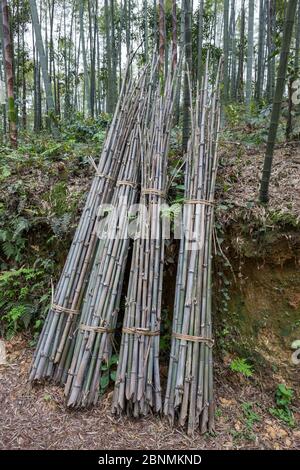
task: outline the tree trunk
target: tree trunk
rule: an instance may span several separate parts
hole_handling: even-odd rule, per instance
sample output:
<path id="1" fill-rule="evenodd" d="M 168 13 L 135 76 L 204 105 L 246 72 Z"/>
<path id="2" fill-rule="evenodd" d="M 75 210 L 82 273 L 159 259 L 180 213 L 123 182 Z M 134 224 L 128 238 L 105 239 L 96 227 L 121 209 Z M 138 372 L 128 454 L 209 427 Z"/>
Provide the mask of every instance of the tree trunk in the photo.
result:
<path id="1" fill-rule="evenodd" d="M 190 122 L 191 118 L 190 113 L 190 89 L 188 75 L 187 73 L 191 73 L 192 67 L 192 31 L 191 27 L 192 19 L 191 0 L 184 0 L 184 15 L 185 20 L 184 41 L 185 52 L 186 70 L 184 77 L 183 105 L 183 135 L 182 139 L 183 151 L 186 152 L 189 137 L 190 129 Z"/>
<path id="2" fill-rule="evenodd" d="M 110 6 L 111 28 L 111 50 L 112 62 L 111 60 L 112 66 L 112 108 L 111 112 L 113 112 L 114 111 L 118 96 L 117 75 L 117 54 L 115 38 L 115 9 L 114 0 L 110 0 Z"/>
<path id="3" fill-rule="evenodd" d="M 163 76 L 165 64 L 165 15 L 164 0 L 159 0 L 159 66 L 160 72 Z"/>
<path id="4" fill-rule="evenodd" d="M 157 2 L 158 1 L 154 0 L 153 7 L 154 12 L 153 25 L 153 48 L 159 48 L 158 27 L 157 24 L 158 24 L 157 17 Z"/>
<path id="5" fill-rule="evenodd" d="M 265 9 L 264 0 L 260 0 L 259 13 L 259 28 L 258 51 L 257 75 L 255 91 L 255 97 L 257 102 L 259 102 L 261 98 L 262 92 L 264 73 L 264 49 L 265 27 L 264 29 L 265 23 L 264 15 Z"/>
<path id="6" fill-rule="evenodd" d="M 197 81 L 199 85 L 200 88 L 201 86 L 202 74 L 202 58 L 203 38 L 203 18 L 204 0 L 199 0 L 198 22 L 198 50 L 197 77 Z"/>
<path id="7" fill-rule="evenodd" d="M 89 16 L 89 20 L 90 42 L 90 98 L 90 104 L 91 116 L 94 117 L 95 113 L 95 97 L 96 75 L 96 40 L 97 22 L 96 13 L 94 7 L 92 8 L 90 0 L 88 2 Z"/>
<path id="8" fill-rule="evenodd" d="M 27 124 L 27 119 L 26 98 L 26 74 L 25 53 L 25 23 L 23 23 L 22 36 L 22 126 L 23 130 L 26 130 Z"/>
<path id="9" fill-rule="evenodd" d="M 253 54 L 254 46 L 253 42 L 254 24 L 254 0 L 249 0 L 248 23 L 248 30 L 247 53 L 247 69 L 246 92 L 246 106 L 248 113 L 250 110 L 251 101 L 252 93 L 252 78 L 253 58 Z"/>
<path id="10" fill-rule="evenodd" d="M 106 62 L 107 72 L 106 95 L 106 112 L 111 113 L 113 109 L 112 98 L 112 73 L 111 40 L 110 30 L 111 32 L 110 24 L 110 18 L 108 4 L 108 0 L 105 0 L 104 7 L 105 21 L 106 43 Z"/>
<path id="11" fill-rule="evenodd" d="M 180 116 L 180 101 L 182 86 L 182 67 L 180 67 L 179 73 L 178 84 L 176 92 L 176 95 L 174 107 L 174 121 L 175 125 L 178 125 Z M 186 0 L 181 0 L 180 22 L 180 29 L 179 44 L 180 54 L 182 55 L 184 48 L 184 23 L 185 19 L 184 12 L 184 1 Z"/>
<path id="12" fill-rule="evenodd" d="M 17 140 L 17 130 L 16 121 L 17 123 L 16 115 L 14 95 L 14 83 L 13 62 L 12 49 L 10 28 L 9 17 L 8 5 L 6 0 L 2 0 L 1 4 L 2 8 L 3 32 L 3 42 L 4 54 L 6 82 L 6 86 L 8 101 L 8 111 L 9 133 L 10 140 L 12 147 L 16 148 L 18 143 Z"/>
<path id="13" fill-rule="evenodd" d="M 14 34 L 12 33 L 11 39 L 12 43 L 12 48 L 13 68 L 15 76 L 14 83 L 15 104 L 16 122 L 17 127 L 19 127 L 18 119 L 19 113 L 19 103 L 20 99 L 19 95 L 20 83 L 20 48 L 21 50 L 20 43 L 20 4 L 18 0 L 16 2 L 16 14 L 17 22 L 16 20 L 17 34 L 17 42 L 16 53 L 14 50 L 14 43 L 13 38 Z M 12 21 L 11 24 L 12 27 Z"/>
<path id="14" fill-rule="evenodd" d="M 172 0 L 172 69 L 175 70 L 177 63 L 177 15 L 176 0 Z"/>
<path id="15" fill-rule="evenodd" d="M 229 81 L 228 78 L 228 67 L 229 45 L 229 0 L 224 0 L 224 25 L 223 36 L 224 50 L 223 81 L 224 85 L 223 92 L 223 100 L 224 104 L 226 104 L 228 100 Z"/>
<path id="16" fill-rule="evenodd" d="M 124 0 L 124 21 L 125 25 L 126 43 L 126 47 L 127 57 L 128 57 L 130 53 L 131 41 L 131 27 L 130 16 L 131 12 L 130 11 L 131 9 L 130 0 Z"/>
<path id="17" fill-rule="evenodd" d="M 300 0 L 298 3 L 297 19 L 296 30 L 295 36 L 296 34 L 295 53 L 295 77 L 298 78 L 299 72 L 299 64 L 300 44 Z"/>
<path id="18" fill-rule="evenodd" d="M 245 24 L 245 13 L 244 0 L 243 0 L 241 8 L 240 28 L 239 61 L 238 67 L 237 84 L 237 93 L 238 99 L 241 103 L 244 99 L 244 85 L 243 81 L 244 57 L 244 46 Z"/>
<path id="19" fill-rule="evenodd" d="M 57 138 L 59 137 L 59 132 L 56 123 L 55 113 L 55 109 L 52 91 L 48 73 L 47 68 L 47 64 L 43 42 L 41 33 L 41 29 L 38 17 L 38 14 L 35 0 L 29 0 L 31 12 L 33 28 L 34 28 L 36 40 L 36 46 L 38 51 L 41 67 L 44 85 L 47 105 L 48 110 L 51 124 L 51 130 L 54 137 Z"/>
<path id="20" fill-rule="evenodd" d="M 292 113 L 293 105 L 292 101 L 293 91 L 293 85 L 294 77 L 295 76 L 291 75 L 288 80 L 288 106 L 287 115 L 286 134 L 286 140 L 289 140 L 291 136 L 292 130 Z"/>
<path id="21" fill-rule="evenodd" d="M 38 55 L 36 51 L 34 30 L 32 28 L 32 33 L 33 55 L 33 63 L 34 85 L 34 132 L 38 133 L 42 130 L 41 111 L 41 103 L 40 80 L 40 71 L 38 59 Z"/>
<path id="22" fill-rule="evenodd" d="M 149 48 L 148 39 L 148 4 L 147 0 L 144 0 L 144 15 L 143 13 L 144 19 L 144 59 L 146 63 L 148 60 L 148 52 Z"/>
<path id="23" fill-rule="evenodd" d="M 84 82 L 85 96 L 85 100 L 87 107 L 89 116 L 90 114 L 91 116 L 90 101 L 90 89 L 89 78 L 87 60 L 86 48 L 84 30 L 84 0 L 80 0 L 80 9 L 79 13 L 80 29 L 81 47 L 83 63 L 84 73 Z"/>
<path id="24" fill-rule="evenodd" d="M 119 82 L 119 86 L 118 90 L 120 94 L 120 92 L 122 87 L 122 42 L 123 22 L 123 9 L 122 0 L 120 2 L 120 17 L 118 23 L 118 44 L 117 48 L 118 54 Z"/>
<path id="25" fill-rule="evenodd" d="M 273 104 L 267 144 L 264 162 L 261 184 L 260 191 L 260 200 L 263 204 L 268 202 L 268 192 L 271 173 L 274 149 L 280 114 L 281 106 L 285 83 L 289 52 L 297 3 L 297 0 L 289 0 L 286 11 L 281 47 L 280 58 L 277 76 L 277 80 Z"/>
<path id="26" fill-rule="evenodd" d="M 276 19 L 276 0 L 268 0 L 267 23 L 267 32 L 268 50 L 267 87 L 267 97 L 270 103 L 273 100 L 275 83 L 275 56 L 274 58 L 275 50 L 275 41 Z"/>
<path id="27" fill-rule="evenodd" d="M 2 10 L 2 6 L 0 6 L 0 36 L 1 44 L 2 60 L 3 62 L 0 62 L 0 75 L 1 81 L 6 83 L 5 62 L 4 64 L 4 54 L 3 33 L 3 25 Z M 6 118 L 6 106 L 5 101 L 2 105 L 2 109 L 3 129 L 3 140 L 7 139 L 6 138 L 7 131 Z"/>
<path id="28" fill-rule="evenodd" d="M 231 10 L 230 27 L 230 31 L 231 53 L 231 69 L 230 90 L 230 96 L 232 100 L 236 100 L 237 95 L 236 92 L 236 48 L 235 27 L 235 0 L 231 0 Z"/>
<path id="29" fill-rule="evenodd" d="M 50 0 L 49 3 L 49 8 L 50 28 L 50 34 L 49 55 L 49 77 L 50 83 L 52 82 L 54 65 L 54 42 L 53 38 L 54 18 L 54 0 Z M 46 55 L 47 65 L 47 70 L 48 68 L 48 54 Z"/>

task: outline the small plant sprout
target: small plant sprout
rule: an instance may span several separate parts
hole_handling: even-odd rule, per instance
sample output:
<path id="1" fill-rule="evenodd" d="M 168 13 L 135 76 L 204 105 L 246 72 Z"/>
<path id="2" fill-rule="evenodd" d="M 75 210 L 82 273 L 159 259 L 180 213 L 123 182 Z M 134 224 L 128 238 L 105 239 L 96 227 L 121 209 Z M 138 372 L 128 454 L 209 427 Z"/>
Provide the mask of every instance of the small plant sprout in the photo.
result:
<path id="1" fill-rule="evenodd" d="M 233 372 L 236 372 L 248 378 L 253 376 L 253 367 L 249 364 L 247 363 L 246 359 L 241 358 L 237 358 L 231 361 L 230 368 Z"/>

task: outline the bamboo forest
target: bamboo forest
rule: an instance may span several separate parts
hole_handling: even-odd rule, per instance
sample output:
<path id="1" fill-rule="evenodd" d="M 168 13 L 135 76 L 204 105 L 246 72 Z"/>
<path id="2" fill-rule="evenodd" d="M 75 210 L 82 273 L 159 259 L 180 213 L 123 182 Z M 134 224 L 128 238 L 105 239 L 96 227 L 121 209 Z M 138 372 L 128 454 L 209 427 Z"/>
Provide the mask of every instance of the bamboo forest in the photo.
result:
<path id="1" fill-rule="evenodd" d="M 0 0 L 0 450 L 60 451 L 98 451 L 89 463 L 130 467 L 142 463 L 201 463 L 202 452 L 234 450 L 300 450 L 300 1 L 296 0 Z M 12 454 L 5 452 L 5 460 L 12 464 Z M 33 459 L 45 454 L 26 454 Z"/>

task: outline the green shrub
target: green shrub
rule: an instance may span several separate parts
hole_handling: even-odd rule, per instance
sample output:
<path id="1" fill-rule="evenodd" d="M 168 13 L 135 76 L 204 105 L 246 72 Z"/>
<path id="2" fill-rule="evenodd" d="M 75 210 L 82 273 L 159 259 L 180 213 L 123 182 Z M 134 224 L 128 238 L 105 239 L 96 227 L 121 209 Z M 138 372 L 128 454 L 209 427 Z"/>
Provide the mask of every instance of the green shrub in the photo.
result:
<path id="1" fill-rule="evenodd" d="M 100 395 L 103 395 L 107 389 L 111 381 L 115 383 L 116 377 L 116 371 L 118 363 L 118 355 L 115 354 L 111 356 L 111 357 L 107 364 L 102 364 L 101 368 L 102 374 L 101 372 L 100 387 Z"/>
<path id="2" fill-rule="evenodd" d="M 0 276 L 0 308 L 1 312 L 0 325 L 1 334 L 10 337 L 22 329 L 28 329 L 31 325 L 36 329 L 40 328 L 50 302 L 50 290 L 47 284 L 44 271 L 33 268 L 19 268 L 21 269 L 2 272 Z"/>
<path id="3" fill-rule="evenodd" d="M 78 142 L 82 142 L 89 143 L 93 139 L 102 142 L 104 138 L 106 129 L 111 120 L 111 116 L 107 114 L 103 113 L 95 119 L 91 118 L 83 118 L 82 114 L 77 113 L 72 121 L 63 123 L 63 133 L 68 139 L 72 139 Z"/>
<path id="4" fill-rule="evenodd" d="M 290 408 L 291 403 L 293 399 L 294 393 L 291 388 L 287 387 L 283 384 L 278 384 L 275 394 L 275 401 L 277 406 L 268 410 L 272 415 L 285 423 L 289 426 L 293 427 L 295 425 L 295 421 L 294 416 Z"/>
<path id="5" fill-rule="evenodd" d="M 4 220 L 3 220 L 2 229 L 0 229 L 0 255 L 2 251 L 4 255 L 8 260 L 13 260 L 17 262 L 20 262 L 22 258 L 22 254 L 26 244 L 26 233 L 30 226 L 29 222 L 26 218 L 17 216 L 11 219 L 7 219 L 5 224 Z M 2 218 L 2 214 L 0 209 L 0 222 Z M 3 219 L 5 218 L 5 213 L 3 213 Z"/>
<path id="6" fill-rule="evenodd" d="M 240 374 L 246 377 L 252 377 L 253 373 L 253 368 L 252 366 L 248 364 L 246 360 L 241 358 L 237 358 L 231 361 L 230 368 L 231 370 Z"/>

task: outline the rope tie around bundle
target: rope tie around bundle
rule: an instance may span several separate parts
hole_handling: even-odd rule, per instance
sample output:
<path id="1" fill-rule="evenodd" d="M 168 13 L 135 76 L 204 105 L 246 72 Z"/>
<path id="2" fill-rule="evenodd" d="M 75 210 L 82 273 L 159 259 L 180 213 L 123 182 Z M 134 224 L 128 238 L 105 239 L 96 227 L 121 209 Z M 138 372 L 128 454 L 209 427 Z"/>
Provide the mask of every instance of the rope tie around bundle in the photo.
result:
<path id="1" fill-rule="evenodd" d="M 156 330 L 152 331 L 148 328 L 129 327 L 123 327 L 122 330 L 123 333 L 131 334 L 135 335 L 152 336 L 157 336 L 160 334 L 160 330 Z"/>
<path id="2" fill-rule="evenodd" d="M 179 340 L 183 340 L 192 342 L 205 343 L 208 347 L 212 348 L 214 345 L 214 340 L 211 338 L 201 336 L 197 336 L 179 333 L 173 332 L 171 336 Z"/>
<path id="3" fill-rule="evenodd" d="M 91 156 L 88 158 L 91 165 L 92 165 L 96 172 L 96 175 L 94 176 L 104 178 L 108 180 L 115 181 L 115 178 L 108 174 L 106 174 L 102 172 L 100 172 L 93 158 Z"/>
<path id="4" fill-rule="evenodd" d="M 57 313 L 65 313 L 69 315 L 77 315 L 79 314 L 79 310 L 77 310 L 69 308 L 64 307 L 57 304 L 52 304 L 51 306 L 51 310 Z"/>

